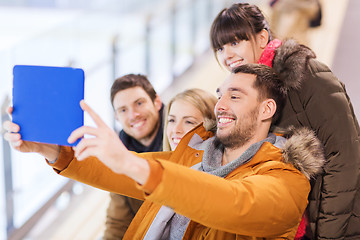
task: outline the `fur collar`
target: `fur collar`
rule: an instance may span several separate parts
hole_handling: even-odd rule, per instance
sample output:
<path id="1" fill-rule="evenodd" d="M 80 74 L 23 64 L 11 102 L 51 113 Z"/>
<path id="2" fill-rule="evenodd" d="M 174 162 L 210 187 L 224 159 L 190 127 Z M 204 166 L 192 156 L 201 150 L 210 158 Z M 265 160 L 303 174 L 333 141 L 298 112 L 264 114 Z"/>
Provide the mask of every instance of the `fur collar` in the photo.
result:
<path id="1" fill-rule="evenodd" d="M 324 154 L 323 147 L 321 143 L 313 131 L 305 127 L 301 128 L 290 127 L 284 131 L 287 133 L 283 135 L 288 139 L 282 148 L 284 162 L 289 163 L 296 167 L 300 171 L 309 179 L 313 178 L 322 171 L 322 168 L 326 160 Z"/>
<path id="2" fill-rule="evenodd" d="M 272 132 L 279 134 L 283 137 L 277 137 L 276 143 L 274 145 L 282 150 L 283 162 L 291 164 L 301 172 L 309 179 L 315 178 L 317 174 L 322 173 L 322 168 L 325 163 L 325 159 L 323 147 L 320 141 L 316 136 L 314 132 L 306 127 L 298 128 L 292 126 L 286 129 L 280 128 L 275 128 Z M 197 150 L 205 150 L 208 141 L 212 141 L 211 138 L 204 140 L 195 131 L 194 134 L 188 133 L 185 137 L 190 137 L 190 141 L 186 144 L 190 147 Z M 204 128 L 200 125 L 191 131 L 192 132 L 197 129 Z M 178 147 L 175 151 L 180 151 Z M 281 142 L 280 139 L 284 139 Z"/>
<path id="3" fill-rule="evenodd" d="M 275 55 L 273 63 L 273 68 L 279 73 L 281 78 L 285 81 L 285 86 L 288 90 L 291 89 L 299 89 L 302 83 L 306 78 L 308 73 L 307 66 L 309 58 L 317 58 L 314 52 L 306 46 L 299 44 L 294 40 L 289 40 L 283 41 L 283 44 L 275 50 Z"/>

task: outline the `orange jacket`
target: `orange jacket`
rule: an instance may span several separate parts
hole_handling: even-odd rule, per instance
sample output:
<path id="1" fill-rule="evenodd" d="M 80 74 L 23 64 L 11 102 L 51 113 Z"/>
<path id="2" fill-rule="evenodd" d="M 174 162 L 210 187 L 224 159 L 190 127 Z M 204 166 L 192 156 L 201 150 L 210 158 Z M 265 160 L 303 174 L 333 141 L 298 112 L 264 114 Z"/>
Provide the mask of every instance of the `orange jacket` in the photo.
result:
<path id="1" fill-rule="evenodd" d="M 178 146 L 175 152 L 144 153 L 139 155 L 150 162 L 155 161 L 162 166 L 162 179 L 150 195 L 146 195 L 137 183 L 125 176 L 116 174 L 106 167 L 94 157 L 80 162 L 73 158 L 73 151 L 69 148 L 62 148 L 59 158 L 53 166 L 55 170 L 62 175 L 108 191 L 114 192 L 145 200 L 126 233 L 124 239 L 142 239 L 146 233 L 161 206 L 166 205 L 172 208 L 178 213 L 191 219 L 183 239 L 293 239 L 307 204 L 307 197 L 310 190 L 310 185 L 308 179 L 292 165 L 282 161 L 282 150 L 267 142 L 262 145 L 251 161 L 239 167 L 223 178 L 187 168 L 201 161 L 204 152 L 187 146 L 190 140 L 196 133 L 204 140 L 213 135 L 200 126 L 188 133 Z M 153 176 L 150 172 L 150 181 Z"/>

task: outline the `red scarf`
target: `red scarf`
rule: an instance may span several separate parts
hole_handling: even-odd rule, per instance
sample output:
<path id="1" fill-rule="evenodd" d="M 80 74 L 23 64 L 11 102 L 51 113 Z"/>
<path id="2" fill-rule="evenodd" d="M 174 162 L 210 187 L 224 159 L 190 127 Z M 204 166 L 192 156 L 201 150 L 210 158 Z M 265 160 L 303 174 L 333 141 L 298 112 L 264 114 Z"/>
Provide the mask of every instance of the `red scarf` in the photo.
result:
<path id="1" fill-rule="evenodd" d="M 307 227 L 309 223 L 306 213 L 304 213 L 302 217 L 301 221 L 296 234 L 294 240 L 300 240 L 305 236 L 306 232 L 306 227 Z"/>
<path id="2" fill-rule="evenodd" d="M 275 40 L 270 41 L 265 48 L 258 62 L 258 64 L 262 64 L 272 67 L 273 59 L 275 55 L 275 51 L 282 43 L 282 41 L 278 39 L 273 39 Z"/>

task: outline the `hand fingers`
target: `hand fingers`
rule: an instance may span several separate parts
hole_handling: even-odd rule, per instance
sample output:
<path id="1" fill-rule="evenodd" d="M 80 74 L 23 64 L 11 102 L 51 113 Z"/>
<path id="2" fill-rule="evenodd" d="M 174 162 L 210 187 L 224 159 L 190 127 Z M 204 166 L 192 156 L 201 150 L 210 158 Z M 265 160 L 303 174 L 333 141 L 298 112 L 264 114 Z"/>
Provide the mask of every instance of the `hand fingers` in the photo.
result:
<path id="1" fill-rule="evenodd" d="M 20 146 L 21 145 L 23 141 L 21 139 L 21 135 L 17 133 L 10 133 L 8 132 L 4 134 L 4 139 L 9 142 L 10 145 L 15 148 Z"/>
<path id="2" fill-rule="evenodd" d="M 9 106 L 11 107 L 8 107 L 6 111 L 7 111 L 7 113 L 11 116 L 13 111 L 13 107 Z"/>
<path id="3" fill-rule="evenodd" d="M 21 140 L 21 135 L 17 133 L 10 133 L 8 132 L 4 134 L 4 139 L 10 142 L 13 142 Z"/>
<path id="4" fill-rule="evenodd" d="M 20 146 L 21 145 L 23 141 L 21 139 L 21 135 L 17 133 L 10 133 L 8 132 L 4 134 L 4 139 L 9 142 L 10 145 L 15 148 Z"/>
<path id="5" fill-rule="evenodd" d="M 19 132 L 20 128 L 19 125 L 16 124 L 10 121 L 6 121 L 3 123 L 3 127 L 6 131 L 11 132 Z"/>
<path id="6" fill-rule="evenodd" d="M 74 143 L 77 139 L 81 138 L 86 134 L 88 134 L 97 137 L 97 128 L 95 128 L 87 126 L 83 126 L 76 129 L 72 132 L 68 138 L 68 142 L 70 143 Z"/>
<path id="7" fill-rule="evenodd" d="M 92 147 L 94 146 L 87 148 L 79 154 L 78 155 L 76 158 L 77 158 L 77 160 L 81 161 L 86 159 L 87 158 L 91 156 L 96 156 L 96 147 Z"/>
<path id="8" fill-rule="evenodd" d="M 97 113 L 89 106 L 83 101 L 85 100 L 81 100 L 80 103 L 81 108 L 89 114 L 90 116 L 94 121 L 96 125 L 100 127 L 101 126 L 106 126 L 106 125 Z"/>
<path id="9" fill-rule="evenodd" d="M 98 140 L 95 138 L 86 138 L 88 139 L 83 139 L 78 143 L 76 147 L 73 147 L 73 148 L 75 152 L 75 157 L 77 157 L 83 153 L 88 148 L 93 147 L 97 145 L 98 145 Z"/>

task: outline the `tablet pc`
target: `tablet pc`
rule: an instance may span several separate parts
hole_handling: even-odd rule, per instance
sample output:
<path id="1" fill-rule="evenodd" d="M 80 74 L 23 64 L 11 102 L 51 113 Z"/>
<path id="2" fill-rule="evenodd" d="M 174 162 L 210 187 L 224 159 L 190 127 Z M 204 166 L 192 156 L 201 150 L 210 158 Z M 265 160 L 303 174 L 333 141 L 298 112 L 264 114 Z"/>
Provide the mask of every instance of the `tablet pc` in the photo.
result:
<path id="1" fill-rule="evenodd" d="M 72 146 L 78 143 L 68 144 L 67 139 L 72 131 L 83 125 L 84 119 L 84 115 L 79 103 L 84 97 L 84 70 L 77 68 L 22 65 L 16 65 L 13 69 L 13 106 L 12 121 L 20 126 L 20 133 L 23 140 L 62 145 Z"/>

